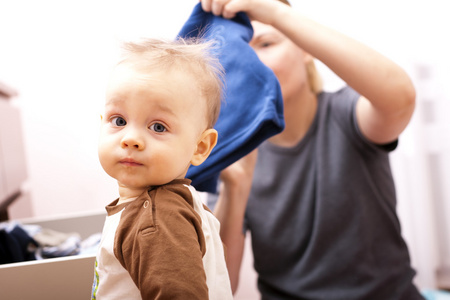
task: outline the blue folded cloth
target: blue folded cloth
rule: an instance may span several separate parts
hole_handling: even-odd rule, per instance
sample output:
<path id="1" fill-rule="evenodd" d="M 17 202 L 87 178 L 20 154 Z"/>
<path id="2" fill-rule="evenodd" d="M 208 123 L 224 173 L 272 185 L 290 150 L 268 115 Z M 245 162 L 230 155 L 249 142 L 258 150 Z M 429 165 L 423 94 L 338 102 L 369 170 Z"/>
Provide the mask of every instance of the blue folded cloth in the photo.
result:
<path id="1" fill-rule="evenodd" d="M 215 193 L 220 171 L 252 151 L 262 142 L 268 138 L 281 132 L 284 128 L 283 105 L 281 91 L 278 81 L 272 71 L 261 62 L 252 48 L 248 44 L 253 35 L 253 29 L 249 19 L 245 13 L 238 13 L 234 19 L 226 19 L 203 11 L 199 2 L 194 8 L 192 13 L 177 36 L 185 38 L 195 37 L 200 35 L 207 39 L 212 39 L 218 44 L 217 55 L 226 73 L 225 78 L 226 82 L 225 101 L 222 105 L 220 114 L 215 127 L 219 134 L 218 143 L 207 160 L 199 166 L 190 166 L 186 177 L 192 180 L 192 184 L 197 190 Z"/>
<path id="2" fill-rule="evenodd" d="M 441 290 L 435 290 L 427 289 L 422 291 L 422 295 L 424 296 L 426 300 L 450 300 L 450 292 Z"/>

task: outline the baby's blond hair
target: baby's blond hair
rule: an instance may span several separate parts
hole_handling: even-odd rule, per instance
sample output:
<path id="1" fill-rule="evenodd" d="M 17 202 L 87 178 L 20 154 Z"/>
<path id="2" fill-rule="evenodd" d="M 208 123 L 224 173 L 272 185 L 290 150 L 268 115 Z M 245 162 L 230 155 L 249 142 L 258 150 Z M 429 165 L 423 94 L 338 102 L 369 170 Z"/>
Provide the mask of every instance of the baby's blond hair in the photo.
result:
<path id="1" fill-rule="evenodd" d="M 196 38 L 169 40 L 152 38 L 148 38 L 135 42 L 124 42 L 123 47 L 124 51 L 121 62 L 137 59 L 141 63 L 144 68 L 157 68 L 164 70 L 175 68 L 189 76 L 193 76 L 200 89 L 201 93 L 207 101 L 207 124 L 208 128 L 212 128 L 218 119 L 224 86 L 224 70 L 218 59 L 214 54 L 214 41 L 207 41 L 201 38 Z"/>

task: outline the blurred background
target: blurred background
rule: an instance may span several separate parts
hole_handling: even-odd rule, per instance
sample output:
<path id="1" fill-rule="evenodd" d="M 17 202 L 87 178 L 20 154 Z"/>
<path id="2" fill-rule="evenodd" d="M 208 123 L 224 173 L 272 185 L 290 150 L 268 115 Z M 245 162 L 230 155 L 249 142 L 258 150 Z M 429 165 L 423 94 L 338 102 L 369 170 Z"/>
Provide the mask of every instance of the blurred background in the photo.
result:
<path id="1" fill-rule="evenodd" d="M 10 219 L 69 214 L 103 210 L 105 205 L 117 197 L 117 184 L 103 172 L 97 158 L 97 141 L 105 88 L 109 72 L 117 56 L 121 41 L 146 36 L 173 38 L 184 24 L 197 0 L 168 0 L 162 1 L 140 0 L 115 1 L 97 0 L 58 1 L 4 0 L 0 4 L 0 196 L 6 198 L 18 191 L 22 192 L 8 209 Z M 292 6 L 313 19 L 338 30 L 372 47 L 401 65 L 413 79 L 417 92 L 417 108 L 410 125 L 401 137 L 398 149 L 392 154 L 391 159 L 398 192 L 398 211 L 404 235 L 410 249 L 413 265 L 418 272 L 416 281 L 420 288 L 450 287 L 450 149 L 450 43 L 448 39 L 450 28 L 447 1 L 389 0 L 321 0 L 309 1 L 291 0 Z M 243 280 L 248 280 L 252 284 L 241 284 L 240 299 L 254 299 L 254 275 L 251 269 L 251 253 L 247 252 Z M 332 72 L 319 63 L 319 69 L 323 75 L 326 90 L 334 90 L 344 85 Z"/>

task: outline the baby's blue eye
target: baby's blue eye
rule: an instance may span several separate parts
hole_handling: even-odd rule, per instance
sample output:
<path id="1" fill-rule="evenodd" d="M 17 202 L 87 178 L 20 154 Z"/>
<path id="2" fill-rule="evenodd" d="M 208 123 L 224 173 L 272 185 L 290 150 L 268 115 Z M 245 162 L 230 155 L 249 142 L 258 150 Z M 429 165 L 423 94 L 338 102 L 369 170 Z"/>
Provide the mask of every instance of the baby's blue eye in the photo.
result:
<path id="1" fill-rule="evenodd" d="M 114 117 L 111 122 L 115 125 L 118 126 L 124 126 L 128 123 L 121 117 Z"/>
<path id="2" fill-rule="evenodd" d="M 166 130 L 165 126 L 159 123 L 156 123 L 152 125 L 151 124 L 150 129 L 156 131 L 154 132 L 162 133 L 160 132 L 165 132 Z"/>

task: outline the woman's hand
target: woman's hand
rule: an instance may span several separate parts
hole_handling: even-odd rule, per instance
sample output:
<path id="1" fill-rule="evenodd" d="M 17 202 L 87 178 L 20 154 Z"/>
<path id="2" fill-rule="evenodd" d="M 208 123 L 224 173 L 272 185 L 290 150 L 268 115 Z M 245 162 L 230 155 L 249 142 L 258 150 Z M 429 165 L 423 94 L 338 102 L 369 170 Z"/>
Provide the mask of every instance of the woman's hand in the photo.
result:
<path id="1" fill-rule="evenodd" d="M 257 158 L 257 149 L 253 152 L 231 165 L 221 172 L 221 183 L 219 199 L 215 209 L 215 214 L 221 225 L 220 234 L 223 242 L 226 246 L 227 269 L 228 268 L 233 294 L 237 290 L 239 279 L 240 268 L 244 249 L 245 235 L 243 229 L 244 218 L 248 197 L 250 193 L 254 170 Z"/>
<path id="2" fill-rule="evenodd" d="M 277 10 L 286 6 L 286 5 L 278 1 L 272 0 L 200 0 L 203 10 L 207 12 L 210 12 L 217 16 L 222 16 L 225 18 L 232 18 L 239 12 L 244 12 L 248 15 L 250 19 L 259 21 L 266 24 L 272 24 Z"/>
<path id="3" fill-rule="evenodd" d="M 257 157 L 257 149 L 252 152 L 239 160 L 222 171 L 220 175 L 220 178 L 224 185 L 241 186 L 241 190 L 244 189 L 250 189 Z"/>
<path id="4" fill-rule="evenodd" d="M 244 11 L 246 4 L 244 0 L 240 1 L 232 0 L 200 0 L 202 7 L 205 12 L 210 12 L 217 16 L 222 16 L 226 18 L 233 18 L 236 14 L 236 13 L 240 11 Z"/>

